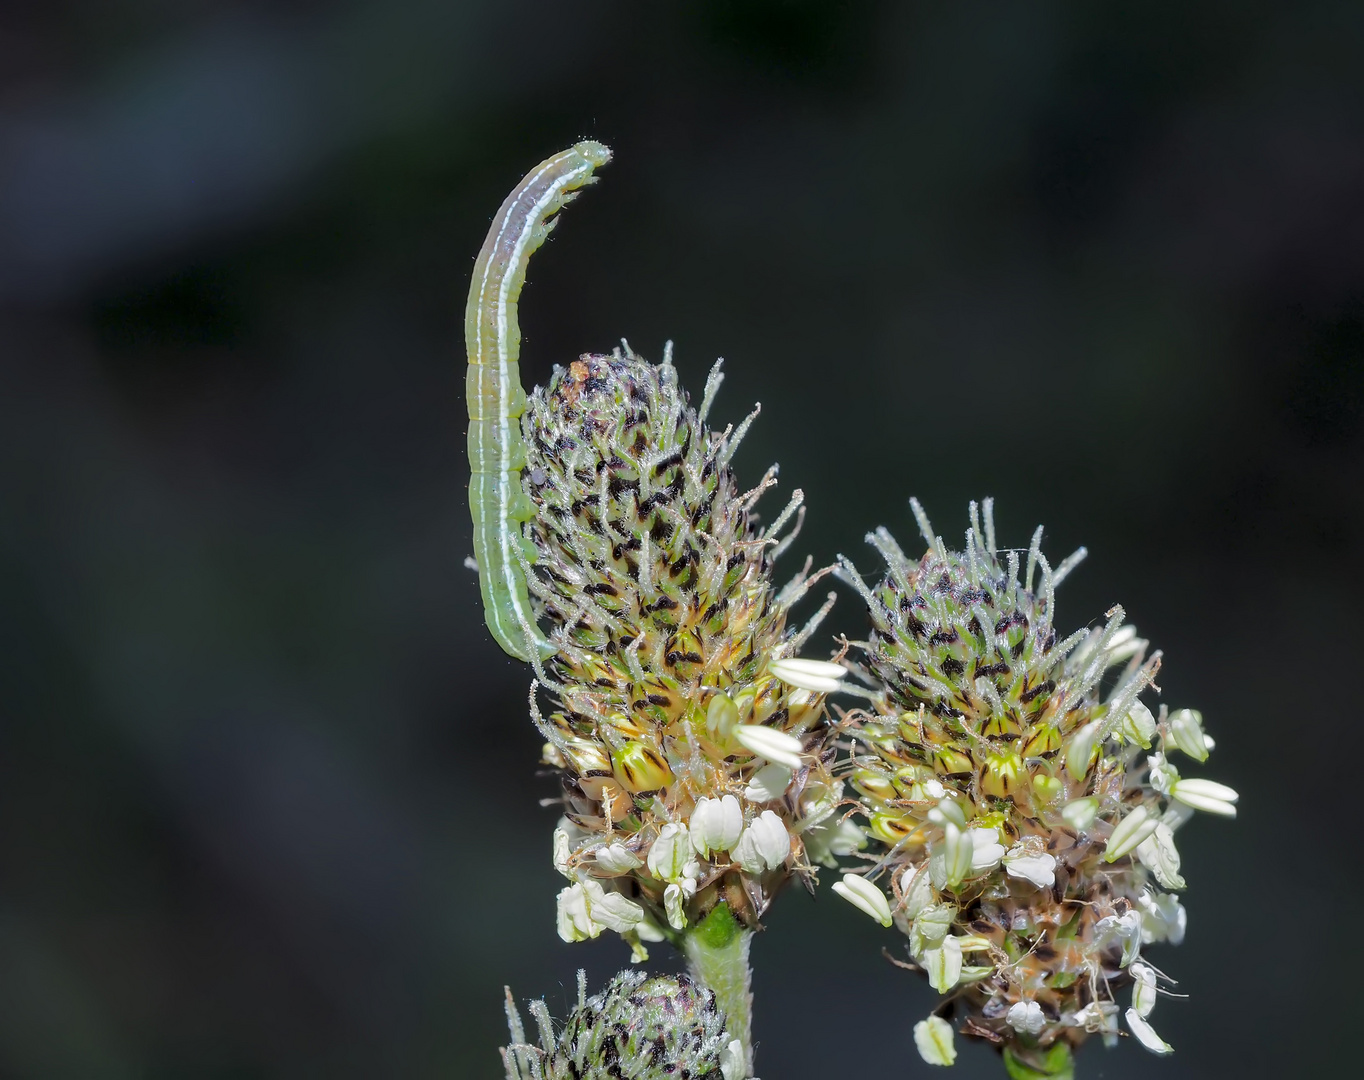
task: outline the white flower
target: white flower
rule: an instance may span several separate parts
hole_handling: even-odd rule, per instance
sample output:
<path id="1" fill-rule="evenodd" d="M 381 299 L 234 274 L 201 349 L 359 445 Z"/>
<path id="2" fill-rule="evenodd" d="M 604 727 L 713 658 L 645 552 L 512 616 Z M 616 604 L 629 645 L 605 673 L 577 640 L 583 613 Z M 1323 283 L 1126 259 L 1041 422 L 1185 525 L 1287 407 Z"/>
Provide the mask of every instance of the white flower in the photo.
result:
<path id="1" fill-rule="evenodd" d="M 665 889 L 664 898 L 665 913 L 670 926 L 677 930 L 684 930 L 688 924 L 684 909 L 685 902 L 694 895 L 697 887 L 696 880 L 684 877 L 681 882 L 667 885 Z"/>
<path id="2" fill-rule="evenodd" d="M 1156 1002 L 1157 994 L 1157 978 L 1154 970 L 1147 964 L 1136 962 L 1131 965 L 1129 970 L 1135 980 L 1132 992 L 1132 1007 L 1140 1017 L 1145 1018 L 1149 1016 Z"/>
<path id="3" fill-rule="evenodd" d="M 1071 828 L 1080 833 L 1086 832 L 1093 823 L 1097 816 L 1099 803 L 1097 798 L 1091 796 L 1077 799 L 1066 804 L 1061 811 L 1062 817 Z"/>
<path id="4" fill-rule="evenodd" d="M 957 908 L 949 904 L 930 904 L 919 912 L 913 919 L 910 932 L 910 944 L 911 954 L 921 962 L 927 951 L 939 946 L 945 938 L 957 914 Z"/>
<path id="5" fill-rule="evenodd" d="M 1118 1007 L 1112 1003 L 1092 1001 L 1083 1008 L 1064 1017 L 1064 1022 L 1071 1026 L 1080 1027 L 1091 1033 L 1102 1033 L 1106 1036 L 1117 1032 L 1116 1015 Z"/>
<path id="6" fill-rule="evenodd" d="M 573 875 L 570 869 L 569 862 L 571 852 L 569 838 L 565 830 L 561 828 L 556 828 L 553 833 L 552 846 L 552 858 L 554 869 L 566 877 L 573 881 Z"/>
<path id="7" fill-rule="evenodd" d="M 953 821 L 945 822 L 943 839 L 933 845 L 929 862 L 930 877 L 934 886 L 940 889 L 957 887 L 970 871 L 974 852 L 974 845 Z"/>
<path id="8" fill-rule="evenodd" d="M 733 729 L 734 736 L 740 744 L 754 754 L 795 770 L 802 766 L 802 743 L 798 738 L 785 732 L 759 725 L 740 724 Z"/>
<path id="9" fill-rule="evenodd" d="M 1161 794 L 1168 795 L 1173 784 L 1179 780 L 1179 774 L 1177 769 L 1169 764 L 1165 756 L 1158 752 L 1152 752 L 1148 757 L 1149 775 L 1151 786 Z"/>
<path id="10" fill-rule="evenodd" d="M 787 684 L 801 689 L 823 693 L 835 692 L 840 688 L 840 680 L 846 676 L 846 670 L 839 665 L 825 661 L 795 658 L 773 660 L 768 667 L 770 673 Z"/>
<path id="11" fill-rule="evenodd" d="M 680 823 L 667 823 L 662 826 L 648 853 L 647 864 L 649 872 L 656 877 L 668 882 L 677 882 L 684 878 L 696 878 L 700 870 L 692 855 L 687 826 Z"/>
<path id="12" fill-rule="evenodd" d="M 1136 852 L 1137 858 L 1154 873 L 1157 880 L 1162 887 L 1169 889 L 1183 889 L 1186 883 L 1179 873 L 1181 862 L 1180 857 L 1174 842 L 1173 830 L 1161 820 L 1152 834 L 1137 847 Z"/>
<path id="13" fill-rule="evenodd" d="M 1181 944 L 1186 932 L 1187 913 L 1176 897 L 1145 889 L 1137 900 L 1141 915 L 1142 941 L 1146 944 L 1167 941 L 1174 945 Z"/>
<path id="14" fill-rule="evenodd" d="M 1119 967 L 1126 967 L 1139 955 L 1142 938 L 1142 927 L 1143 919 L 1141 913 L 1135 910 L 1130 910 L 1120 916 L 1109 915 L 1099 920 L 1095 925 L 1097 944 L 1102 949 L 1115 940 L 1122 943 L 1122 956 Z"/>
<path id="15" fill-rule="evenodd" d="M 1206 761 L 1211 748 L 1209 741 L 1203 731 L 1201 714 L 1195 710 L 1187 709 L 1180 709 L 1171 714 L 1168 721 L 1168 727 L 1171 739 L 1176 747 L 1187 755 L 1200 762 Z"/>
<path id="16" fill-rule="evenodd" d="M 1175 799 L 1195 809 L 1233 818 L 1236 816 L 1235 804 L 1239 797 L 1235 790 L 1225 785 L 1206 779 L 1181 779 L 1171 786 L 1170 795 Z"/>
<path id="17" fill-rule="evenodd" d="M 1132 1033 L 1146 1049 L 1158 1055 L 1165 1055 L 1173 1052 L 1173 1048 L 1161 1039 L 1147 1021 L 1133 1008 L 1129 1008 L 1126 1012 L 1125 1016 L 1127 1024 Z"/>
<path id="18" fill-rule="evenodd" d="M 950 1066 L 955 1062 L 956 1056 L 953 1027 L 938 1016 L 931 1016 L 915 1024 L 913 1031 L 916 1046 L 923 1060 L 930 1065 Z"/>
<path id="19" fill-rule="evenodd" d="M 850 903 L 885 927 L 891 926 L 892 920 L 888 902 L 884 893 L 872 883 L 857 874 L 845 873 L 842 880 L 833 884 L 833 890 Z"/>
<path id="20" fill-rule="evenodd" d="M 1006 1015 L 1006 1021 L 1017 1032 L 1035 1035 L 1040 1032 L 1046 1021 L 1045 1016 L 1039 1004 L 1035 1001 L 1024 1002 L 1020 1001 L 1011 1006 Z"/>
<path id="21" fill-rule="evenodd" d="M 900 878 L 900 888 L 903 895 L 903 909 L 907 917 L 912 920 L 934 900 L 934 894 L 926 867 L 916 867 L 910 864 Z"/>
<path id="22" fill-rule="evenodd" d="M 720 1068 L 724 1080 L 747 1080 L 747 1068 L 741 1040 L 734 1039 L 727 1045 L 720 1058 Z"/>
<path id="23" fill-rule="evenodd" d="M 1056 859 L 1052 855 L 1045 853 L 1034 853 L 1021 844 L 1016 844 L 1003 859 L 1007 873 L 1012 877 L 1028 881 L 1039 888 L 1050 888 L 1055 882 L 1055 873 Z"/>
<path id="24" fill-rule="evenodd" d="M 1119 822 L 1112 832 L 1107 844 L 1104 857 L 1105 861 L 1110 863 L 1130 853 L 1144 840 L 1154 832 L 1159 820 L 1149 813 L 1145 805 L 1140 805 Z"/>
<path id="25" fill-rule="evenodd" d="M 940 945 L 926 950 L 918 960 L 928 975 L 930 983 L 940 994 L 947 992 L 959 983 L 962 967 L 962 951 L 959 939 L 949 935 L 944 937 Z"/>
<path id="26" fill-rule="evenodd" d="M 838 867 L 837 857 L 851 855 L 866 845 L 866 836 L 861 827 L 851 820 L 834 823 L 825 822 L 805 829 L 801 834 L 808 858 L 832 870 Z"/>
<path id="27" fill-rule="evenodd" d="M 1004 858 L 1005 848 L 998 843 L 999 834 L 996 828 L 974 827 L 968 830 L 967 834 L 973 845 L 972 859 L 970 871 L 975 874 L 983 873 L 993 869 Z"/>
<path id="28" fill-rule="evenodd" d="M 743 812 L 738 800 L 730 793 L 719 799 L 702 798 L 697 801 L 690 819 L 690 838 L 693 849 L 701 856 L 707 856 L 713 851 L 728 851 L 737 843 L 743 828 Z"/>
<path id="29" fill-rule="evenodd" d="M 754 773 L 744 792 L 744 796 L 748 801 L 761 803 L 775 800 L 782 797 L 791 781 L 793 773 L 791 767 L 778 763 L 770 763 Z"/>
<path id="30" fill-rule="evenodd" d="M 606 928 L 622 934 L 635 929 L 644 921 L 643 908 L 620 893 L 606 892 L 598 882 L 589 879 L 561 890 L 558 896 L 556 919 L 558 933 L 563 941 L 572 942 L 595 938 Z"/>
<path id="31" fill-rule="evenodd" d="M 623 874 L 642 865 L 642 861 L 620 841 L 596 849 L 594 856 L 597 867 L 612 876 Z"/>
<path id="32" fill-rule="evenodd" d="M 790 852 L 791 842 L 789 833 L 780 818 L 770 810 L 766 810 L 747 827 L 732 852 L 734 860 L 745 870 L 753 874 L 759 874 L 765 870 L 774 870 L 783 865 Z"/>

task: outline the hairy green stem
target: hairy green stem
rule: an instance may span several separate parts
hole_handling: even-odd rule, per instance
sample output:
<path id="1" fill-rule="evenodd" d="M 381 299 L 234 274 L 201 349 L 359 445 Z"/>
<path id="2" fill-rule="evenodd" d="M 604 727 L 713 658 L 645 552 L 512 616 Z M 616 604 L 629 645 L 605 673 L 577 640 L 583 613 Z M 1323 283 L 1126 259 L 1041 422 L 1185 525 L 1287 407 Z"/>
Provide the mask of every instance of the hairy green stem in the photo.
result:
<path id="1" fill-rule="evenodd" d="M 742 1042 L 747 1077 L 753 1073 L 751 1022 L 752 999 L 749 954 L 752 932 L 741 927 L 726 904 L 720 903 L 698 924 L 684 933 L 682 945 L 692 975 L 714 992 L 718 1006 L 726 1013 L 729 1033 Z"/>

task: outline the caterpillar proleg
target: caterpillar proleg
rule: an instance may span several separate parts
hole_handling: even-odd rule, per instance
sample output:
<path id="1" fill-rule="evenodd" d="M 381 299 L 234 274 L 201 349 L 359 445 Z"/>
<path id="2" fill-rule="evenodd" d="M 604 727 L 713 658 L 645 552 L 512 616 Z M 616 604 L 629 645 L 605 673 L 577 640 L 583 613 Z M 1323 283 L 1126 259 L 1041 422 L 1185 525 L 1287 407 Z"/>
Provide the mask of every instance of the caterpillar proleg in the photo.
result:
<path id="1" fill-rule="evenodd" d="M 487 626 L 504 651 L 526 662 L 548 658 L 557 650 L 537 627 L 529 601 L 523 564 L 534 552 L 523 540 L 520 525 L 533 516 L 533 506 L 521 488 L 520 473 L 527 459 L 519 422 L 527 400 L 519 377 L 519 332 L 517 306 L 529 259 L 557 223 L 552 217 L 585 185 L 594 182 L 593 171 L 611 160 L 607 146 L 586 140 L 540 163 L 508 196 L 494 220 L 476 261 L 466 311 L 468 449 L 471 471 L 469 492 L 474 547 Z"/>

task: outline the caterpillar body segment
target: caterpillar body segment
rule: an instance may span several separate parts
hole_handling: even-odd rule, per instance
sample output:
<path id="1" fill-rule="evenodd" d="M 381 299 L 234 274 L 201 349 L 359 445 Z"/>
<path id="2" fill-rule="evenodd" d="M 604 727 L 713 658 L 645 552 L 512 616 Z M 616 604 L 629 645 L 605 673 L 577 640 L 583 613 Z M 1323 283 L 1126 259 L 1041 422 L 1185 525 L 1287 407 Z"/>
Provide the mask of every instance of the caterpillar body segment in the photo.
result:
<path id="1" fill-rule="evenodd" d="M 469 494 L 475 552 L 486 621 L 494 638 L 508 654 L 528 662 L 546 659 L 558 650 L 537 627 L 529 600 L 523 562 L 533 558 L 533 548 L 523 542 L 520 525 L 533 517 L 534 507 L 521 488 L 520 471 L 527 461 L 520 423 L 527 399 L 519 375 L 520 333 L 516 310 L 529 259 L 557 223 L 553 216 L 584 186 L 595 181 L 594 170 L 610 161 L 610 150 L 597 142 L 585 141 L 546 160 L 530 172 L 503 202 L 477 258 L 466 308 L 465 332 L 468 361 L 466 392 L 469 419 L 468 448 L 471 471 Z"/>

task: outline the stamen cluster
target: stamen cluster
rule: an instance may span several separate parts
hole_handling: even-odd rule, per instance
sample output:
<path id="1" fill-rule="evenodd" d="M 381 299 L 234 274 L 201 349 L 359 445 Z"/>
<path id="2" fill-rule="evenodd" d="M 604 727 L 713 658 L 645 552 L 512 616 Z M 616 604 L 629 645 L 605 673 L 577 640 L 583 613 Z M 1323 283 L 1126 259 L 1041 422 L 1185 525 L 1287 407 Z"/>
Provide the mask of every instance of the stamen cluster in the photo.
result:
<path id="1" fill-rule="evenodd" d="M 610 356 L 583 356 L 530 396 L 522 425 L 529 453 L 522 484 L 536 510 L 526 532 L 529 589 L 559 649 L 546 674 L 556 707 L 537 721 L 546 740 L 545 761 L 560 771 L 565 814 L 555 839 L 555 864 L 573 883 L 559 895 L 559 932 L 568 941 L 614 929 L 633 943 L 677 935 L 723 899 L 742 922 L 754 927 L 783 882 L 829 856 L 828 821 L 842 792 L 829 770 L 824 700 L 843 670 L 831 664 L 791 659 L 828 606 L 797 635 L 786 627 L 789 609 L 819 577 L 804 570 L 782 590 L 772 584 L 773 563 L 795 535 L 779 536 L 800 507 L 800 492 L 770 526 L 759 528 L 751 513 L 760 495 L 775 482 L 775 468 L 751 491 L 740 493 L 729 462 L 752 416 L 736 431 L 711 432 L 704 421 L 722 376 L 713 370 L 699 413 L 680 389 L 670 360 L 650 365 L 625 348 Z"/>
<path id="2" fill-rule="evenodd" d="M 1173 892 L 1184 886 L 1172 834 L 1198 808 L 1233 817 L 1236 793 L 1208 780 L 1181 780 L 1168 755 L 1177 750 L 1202 762 L 1212 746 L 1195 711 L 1152 714 L 1139 695 L 1153 686 L 1160 661 L 1115 606 L 1102 624 L 1061 639 L 1054 625 L 1055 588 L 1084 555 L 1083 549 L 1054 570 L 1040 551 L 1040 528 L 1026 554 L 997 549 L 989 501 L 982 516 L 974 502 L 964 552 L 950 552 L 913 503 L 928 549 L 920 559 L 910 560 L 884 529 L 869 537 L 886 562 L 886 574 L 870 588 L 845 559 L 841 571 L 866 599 L 873 627 L 862 647 L 868 673 L 882 687 L 873 710 L 849 715 L 856 751 L 846 770 L 882 854 L 865 875 L 848 875 L 835 887 L 850 901 L 907 936 L 911 958 L 947 1000 L 938 1014 L 959 1010 L 962 1033 L 1000 1046 L 1017 1075 L 1052 1075 L 1068 1067 L 1069 1049 L 1093 1033 L 1117 1037 L 1118 991 L 1133 987 L 1126 1027 L 1150 1050 L 1169 1052 L 1146 1020 L 1157 994 L 1157 972 L 1139 960 L 1143 944 L 1183 939 L 1185 915 Z M 938 1015 L 917 1025 L 916 1040 L 927 1061 L 951 1064 L 951 1027 Z"/>

